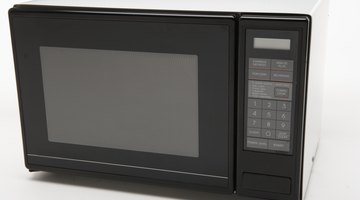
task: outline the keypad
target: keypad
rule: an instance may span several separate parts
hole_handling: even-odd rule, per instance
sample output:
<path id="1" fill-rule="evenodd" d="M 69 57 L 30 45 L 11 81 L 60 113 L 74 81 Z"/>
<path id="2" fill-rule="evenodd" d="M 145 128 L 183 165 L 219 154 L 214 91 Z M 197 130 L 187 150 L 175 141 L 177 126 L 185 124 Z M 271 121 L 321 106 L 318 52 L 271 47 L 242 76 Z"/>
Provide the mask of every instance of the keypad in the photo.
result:
<path id="1" fill-rule="evenodd" d="M 252 103 L 256 102 L 256 109 L 252 108 L 248 108 L 248 124 L 247 134 L 248 140 L 250 137 L 251 145 L 246 147 L 254 148 L 265 149 L 277 151 L 283 151 L 288 152 L 290 148 L 290 143 L 291 113 L 291 102 L 277 101 L 272 100 L 256 99 L 248 99 L 248 103 Z M 248 104 L 248 107 L 250 106 L 254 107 L 253 104 Z M 257 141 L 255 138 L 262 139 Z"/>
<path id="2" fill-rule="evenodd" d="M 292 60 L 271 59 L 257 58 L 250 58 L 248 68 L 248 93 L 247 112 L 246 147 L 255 150 L 274 152 L 282 152 L 289 153 L 291 148 L 291 140 L 292 134 L 291 132 L 292 100 L 294 61 Z"/>

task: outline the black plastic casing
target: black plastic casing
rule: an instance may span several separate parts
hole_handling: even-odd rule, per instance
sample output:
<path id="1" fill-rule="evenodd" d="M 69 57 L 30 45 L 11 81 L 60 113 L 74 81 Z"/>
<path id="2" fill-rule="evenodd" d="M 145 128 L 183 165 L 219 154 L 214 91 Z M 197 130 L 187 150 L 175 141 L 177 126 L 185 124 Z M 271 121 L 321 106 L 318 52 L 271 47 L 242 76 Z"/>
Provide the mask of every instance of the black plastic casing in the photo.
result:
<path id="1" fill-rule="evenodd" d="M 13 49 L 22 127 L 25 161 L 26 167 L 31 171 L 44 171 L 99 176 L 136 181 L 157 183 L 211 191 L 270 199 L 298 200 L 302 198 L 302 158 L 304 135 L 305 98 L 306 94 L 307 60 L 309 44 L 309 35 L 310 19 L 306 16 L 293 15 L 249 14 L 214 12 L 194 12 L 131 10 L 70 7 L 36 6 L 17 5 L 9 11 L 10 24 L 12 33 Z M 17 31 L 29 29 L 19 27 L 15 18 L 21 16 L 24 20 L 28 17 L 34 22 L 39 18 L 49 18 L 65 15 L 67 19 L 77 19 L 78 16 L 88 21 L 94 18 L 101 18 L 109 20 L 134 20 L 146 23 L 149 22 L 209 25 L 222 25 L 227 28 L 229 34 L 222 40 L 227 41 L 228 51 L 217 54 L 211 49 L 206 49 L 204 44 L 188 49 L 182 48 L 182 43 L 186 43 L 187 38 L 175 42 L 177 47 L 165 47 L 165 43 L 152 47 L 159 50 L 177 52 L 186 50 L 203 53 L 207 56 L 208 63 L 212 59 L 221 64 L 225 64 L 226 70 L 220 70 L 210 75 L 204 75 L 200 97 L 204 97 L 200 104 L 210 108 L 216 102 L 227 102 L 214 108 L 220 110 L 226 108 L 226 118 L 216 118 L 218 122 L 214 126 L 220 130 L 228 130 L 219 139 L 224 142 L 216 146 L 217 140 L 206 135 L 206 130 L 200 133 L 203 138 L 200 142 L 205 144 L 200 150 L 205 151 L 209 156 L 200 161 L 190 160 L 169 155 L 165 156 L 159 156 L 146 153 L 137 153 L 135 158 L 132 153 L 113 150 L 91 149 L 81 146 L 70 146 L 54 144 L 46 140 L 46 122 L 44 98 L 38 53 L 25 54 L 32 51 L 47 42 L 44 38 L 39 39 L 37 44 L 30 40 L 36 36 L 27 37 Z M 248 55 L 246 29 L 279 30 L 290 30 L 298 32 L 297 63 L 296 81 L 297 85 L 293 95 L 296 102 L 294 109 L 294 136 L 292 140 L 293 145 L 291 154 L 281 154 L 244 150 L 244 129 L 246 101 L 246 68 Z M 168 172 L 149 171 L 118 166 L 103 166 L 99 160 L 108 152 L 109 160 L 117 161 L 116 154 L 129 159 L 129 164 L 135 163 L 140 166 L 152 164 L 160 166 L 164 169 L 177 167 L 188 171 L 192 170 L 206 174 L 210 171 L 217 171 L 228 176 L 226 181 L 211 177 L 193 177 L 189 174 L 172 174 Z M 223 83 L 227 91 L 209 99 L 206 90 L 210 89 L 212 76 Z M 105 44 L 95 42 L 84 47 L 90 48 L 97 45 L 106 48 Z M 149 50 L 154 43 L 150 42 L 141 47 L 144 51 Z M 211 127 L 210 120 L 204 120 L 203 127 L 210 132 L 206 127 Z M 59 42 L 68 45 L 72 45 L 71 40 L 60 41 L 64 38 L 58 38 Z M 80 162 L 76 160 L 91 160 L 95 162 Z M 56 155 L 59 149 L 63 149 L 63 154 Z M 200 108 L 200 113 L 207 113 L 206 109 Z M 200 73 L 205 72 L 206 66 L 202 66 Z M 37 156 L 47 153 L 52 156 Z M 35 30 L 33 34 L 44 34 Z M 227 159 L 217 159 L 224 155 Z M 73 152 L 75 159 L 69 157 Z M 220 152 L 216 152 L 216 148 L 220 148 Z M 110 45 L 111 49 L 118 48 Z M 211 165 L 218 162 L 218 166 Z M 152 41 L 157 41 L 155 36 Z M 91 155 L 85 156 L 90 151 Z M 111 38 L 107 42 L 111 44 Z"/>

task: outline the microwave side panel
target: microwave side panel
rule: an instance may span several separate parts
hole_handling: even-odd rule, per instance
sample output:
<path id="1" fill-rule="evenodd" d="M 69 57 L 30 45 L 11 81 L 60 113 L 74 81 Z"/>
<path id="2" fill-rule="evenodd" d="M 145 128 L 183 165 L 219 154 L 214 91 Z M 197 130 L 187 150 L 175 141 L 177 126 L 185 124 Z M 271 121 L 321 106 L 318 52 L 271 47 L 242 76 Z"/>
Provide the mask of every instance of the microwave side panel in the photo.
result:
<path id="1" fill-rule="evenodd" d="M 305 131 L 304 146 L 303 167 L 302 190 L 302 198 L 305 199 L 306 193 L 317 151 L 321 133 L 322 131 L 322 119 L 323 95 L 323 90 L 324 86 L 323 82 L 323 78 L 325 70 L 326 58 L 326 48 L 327 30 L 328 18 L 329 0 L 323 0 L 314 10 L 312 17 L 310 49 L 308 73 L 308 82 L 307 97 Z"/>

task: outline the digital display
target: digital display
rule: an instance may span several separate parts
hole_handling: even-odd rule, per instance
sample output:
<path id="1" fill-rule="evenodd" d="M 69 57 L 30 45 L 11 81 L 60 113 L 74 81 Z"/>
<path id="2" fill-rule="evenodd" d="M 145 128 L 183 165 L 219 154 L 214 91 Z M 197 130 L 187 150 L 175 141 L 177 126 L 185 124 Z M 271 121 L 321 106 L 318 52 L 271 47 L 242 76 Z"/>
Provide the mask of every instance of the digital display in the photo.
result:
<path id="1" fill-rule="evenodd" d="M 254 42 L 253 42 L 255 50 L 256 49 L 264 49 L 281 50 L 290 50 L 291 46 L 291 40 L 289 39 L 268 38 L 254 38 Z"/>

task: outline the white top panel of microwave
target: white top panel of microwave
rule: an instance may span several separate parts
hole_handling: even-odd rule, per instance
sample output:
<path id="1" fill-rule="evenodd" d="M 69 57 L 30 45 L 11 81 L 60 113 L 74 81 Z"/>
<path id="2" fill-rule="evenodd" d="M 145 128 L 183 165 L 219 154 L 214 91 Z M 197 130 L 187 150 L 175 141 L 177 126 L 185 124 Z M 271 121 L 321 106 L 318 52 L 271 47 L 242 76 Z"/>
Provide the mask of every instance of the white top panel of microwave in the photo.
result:
<path id="1" fill-rule="evenodd" d="M 277 13 L 306 14 L 312 14 L 316 9 L 322 0 L 34 0 L 21 4 L 34 5 L 61 6 L 82 7 L 114 8 L 150 10 L 163 10 L 186 11 L 207 11 L 230 12 L 244 12 Z"/>

